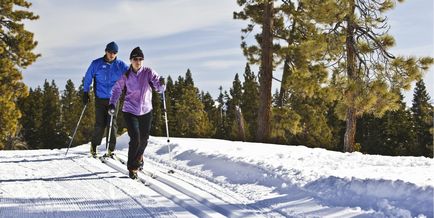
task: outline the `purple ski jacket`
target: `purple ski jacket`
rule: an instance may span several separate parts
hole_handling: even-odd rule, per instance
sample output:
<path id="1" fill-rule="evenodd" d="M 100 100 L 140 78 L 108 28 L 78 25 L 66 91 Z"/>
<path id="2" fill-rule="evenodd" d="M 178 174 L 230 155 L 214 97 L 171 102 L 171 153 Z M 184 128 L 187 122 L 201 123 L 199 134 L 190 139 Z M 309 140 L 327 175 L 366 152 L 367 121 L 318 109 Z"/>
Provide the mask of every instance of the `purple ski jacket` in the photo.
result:
<path id="1" fill-rule="evenodd" d="M 115 84 L 112 89 L 112 94 L 109 103 L 115 105 L 119 99 L 121 94 L 124 89 L 126 89 L 125 101 L 122 110 L 123 112 L 127 112 L 139 116 L 144 115 L 152 110 L 152 89 L 151 85 L 159 92 L 164 92 L 165 86 L 160 84 L 159 80 L 160 76 L 154 71 L 150 68 L 144 67 L 142 66 L 137 73 L 133 72 L 131 67 Z"/>

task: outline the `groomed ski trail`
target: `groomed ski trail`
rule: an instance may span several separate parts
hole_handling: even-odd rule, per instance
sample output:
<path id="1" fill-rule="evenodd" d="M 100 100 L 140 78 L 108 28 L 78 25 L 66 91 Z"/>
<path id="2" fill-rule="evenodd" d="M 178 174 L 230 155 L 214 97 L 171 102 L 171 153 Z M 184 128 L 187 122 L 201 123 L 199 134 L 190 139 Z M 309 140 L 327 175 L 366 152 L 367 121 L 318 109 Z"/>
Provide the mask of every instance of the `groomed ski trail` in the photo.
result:
<path id="1" fill-rule="evenodd" d="M 66 158 L 63 151 L 46 151 L 38 151 L 38 155 L 34 155 L 31 151 L 20 151 L 20 155 L 13 155 L 17 153 L 4 151 L 0 159 L 1 166 L 0 174 L 4 176 L 0 180 L 0 217 L 131 217 L 135 216 L 144 217 L 189 217 L 195 215 L 181 209 L 170 200 L 113 169 L 106 166 L 98 160 L 89 158 L 83 154 L 71 154 Z"/>
<path id="2" fill-rule="evenodd" d="M 228 197 L 220 198 L 216 194 L 218 192 L 222 193 L 227 191 L 220 190 L 216 192 L 211 183 L 208 183 L 204 186 L 199 186 L 195 185 L 199 178 L 194 178 L 194 176 L 185 174 L 184 172 L 176 171 L 174 174 L 168 173 L 169 168 L 160 166 L 161 168 L 157 169 L 155 165 L 153 167 L 148 160 L 145 160 L 146 164 L 142 172 L 139 172 L 139 178 L 148 183 L 150 187 L 164 196 L 168 197 L 177 193 L 186 198 L 184 199 L 190 199 L 213 211 L 217 212 L 225 217 L 255 217 L 280 216 L 282 215 L 270 213 L 266 216 L 265 212 L 257 208 L 253 208 L 241 203 L 238 199 L 232 203 L 222 200 Z M 118 157 L 122 162 L 126 163 L 127 157 L 121 153 Z M 121 165 L 117 160 L 111 159 L 107 162 L 112 164 L 114 163 Z M 238 195 L 235 193 L 231 193 L 232 198 Z M 151 178 L 151 175 L 155 175 L 155 178 Z M 127 173 L 126 169 L 124 173 Z"/>

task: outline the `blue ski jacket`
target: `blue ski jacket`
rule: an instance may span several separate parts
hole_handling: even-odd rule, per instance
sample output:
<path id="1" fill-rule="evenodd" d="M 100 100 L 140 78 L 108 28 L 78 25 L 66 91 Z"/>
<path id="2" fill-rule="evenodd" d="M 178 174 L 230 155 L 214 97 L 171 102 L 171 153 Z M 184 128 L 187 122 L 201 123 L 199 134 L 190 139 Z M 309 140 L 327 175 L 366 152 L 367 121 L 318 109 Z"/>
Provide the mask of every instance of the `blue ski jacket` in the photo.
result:
<path id="1" fill-rule="evenodd" d="M 101 57 L 92 61 L 85 75 L 84 82 L 84 92 L 89 92 L 92 81 L 95 83 L 93 84 L 96 97 L 103 99 L 110 99 L 111 95 L 111 91 L 113 86 L 118 79 L 128 70 L 129 66 L 124 62 L 120 60 L 116 59 L 110 63 L 105 60 L 104 57 Z"/>

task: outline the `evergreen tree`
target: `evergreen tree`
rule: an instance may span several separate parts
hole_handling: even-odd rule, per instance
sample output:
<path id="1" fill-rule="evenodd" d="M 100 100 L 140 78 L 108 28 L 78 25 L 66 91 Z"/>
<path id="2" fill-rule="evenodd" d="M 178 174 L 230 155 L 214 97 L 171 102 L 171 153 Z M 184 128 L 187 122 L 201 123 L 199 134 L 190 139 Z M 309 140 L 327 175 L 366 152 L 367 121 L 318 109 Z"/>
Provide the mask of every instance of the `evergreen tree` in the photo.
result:
<path id="1" fill-rule="evenodd" d="M 226 114 L 227 108 L 225 98 L 225 94 L 223 93 L 223 89 L 221 85 L 219 88 L 219 92 L 220 91 L 217 101 L 218 105 L 217 108 L 219 116 L 218 114 L 218 116 L 219 118 L 217 123 L 215 137 L 221 139 L 228 139 L 228 135 L 227 118 Z"/>
<path id="2" fill-rule="evenodd" d="M 89 93 L 89 98 L 90 100 L 83 115 L 79 128 L 77 130 L 76 137 L 75 135 L 74 141 L 77 145 L 90 142 L 93 134 L 95 118 L 95 111 L 94 92 L 92 87 Z M 81 99 L 83 95 L 84 89 L 84 78 L 83 78 L 78 90 L 78 98 Z M 79 103 L 81 110 L 85 107 L 80 99 Z M 78 119 L 74 121 L 73 121 L 76 125 L 78 121 Z M 119 129 L 121 129 L 121 125 L 119 125 Z"/>
<path id="3" fill-rule="evenodd" d="M 248 62 L 246 65 L 244 75 L 243 73 L 244 81 L 242 86 L 243 90 L 241 98 L 241 109 L 245 120 L 247 124 L 247 131 L 246 135 L 248 140 L 253 141 L 255 137 L 257 126 L 257 120 L 259 104 L 259 85 L 256 78 L 255 74 L 251 70 Z"/>
<path id="4" fill-rule="evenodd" d="M 238 73 L 234 76 L 234 80 L 232 84 L 232 86 L 229 91 L 231 97 L 227 100 L 228 109 L 227 110 L 227 115 L 228 121 L 230 121 L 228 124 L 230 128 L 230 133 L 231 139 L 244 140 L 245 140 L 245 137 L 240 137 L 239 126 L 239 125 L 243 125 L 245 126 L 244 122 L 244 118 L 237 118 L 237 111 L 242 109 L 240 109 L 240 107 L 243 93 L 242 92 L 242 86 Z M 241 134 L 245 136 L 245 133 Z M 243 122 L 242 124 L 238 122 Z"/>
<path id="5" fill-rule="evenodd" d="M 81 96 L 79 96 L 74 84 L 72 80 L 68 80 L 65 86 L 65 89 L 61 97 L 61 110 L 62 126 L 65 128 L 67 136 L 72 137 L 77 123 L 79 118 L 81 114 L 82 108 L 80 103 L 81 101 Z M 78 145 L 83 143 L 77 143 L 77 138 L 75 138 L 73 144 L 74 145 Z"/>
<path id="6" fill-rule="evenodd" d="M 384 146 L 388 155 L 401 155 L 399 156 L 408 155 L 412 155 L 415 147 L 414 135 L 414 131 L 412 127 L 412 117 L 410 111 L 406 109 L 406 105 L 402 94 L 400 94 L 399 107 L 397 110 L 392 111 L 388 111 L 383 118 L 386 120 L 385 141 L 383 139 Z"/>
<path id="7" fill-rule="evenodd" d="M 220 114 L 218 109 L 215 105 L 216 103 L 208 91 L 206 94 L 202 91 L 200 97 L 201 95 L 201 100 L 204 106 L 204 109 L 208 116 L 210 123 L 213 128 L 212 132 L 216 133 L 217 132 L 217 128 L 219 124 Z M 214 137 L 216 135 L 214 134 L 212 135 L 210 135 L 210 137 Z"/>
<path id="8" fill-rule="evenodd" d="M 163 136 L 165 132 L 165 126 L 163 104 L 162 99 L 162 95 L 155 91 L 153 91 L 152 103 L 153 107 L 153 116 L 151 128 L 151 135 L 159 136 Z"/>
<path id="9" fill-rule="evenodd" d="M 358 124 L 356 135 L 356 139 L 360 142 L 361 150 L 363 152 L 371 154 L 390 155 L 411 155 L 414 151 L 414 134 L 412 126 L 412 118 L 405 105 L 402 94 L 400 94 L 399 103 L 399 109 L 392 111 L 387 111 L 383 117 L 379 118 L 371 114 L 366 114 L 357 120 Z"/>
<path id="10" fill-rule="evenodd" d="M 421 155 L 429 157 L 433 157 L 433 116 L 434 108 L 430 101 L 430 97 L 428 94 L 423 80 L 419 80 L 416 84 L 413 97 L 413 102 L 411 110 L 413 117 L 415 135 L 416 147 L 414 153 L 411 154 L 419 156 Z"/>
<path id="11" fill-rule="evenodd" d="M 383 14 L 395 6 L 391 0 L 378 1 L 372 0 L 350 0 L 338 1 L 304 0 L 304 5 L 308 10 L 312 19 L 318 22 L 324 29 L 328 39 L 329 56 L 336 59 L 335 69 L 331 78 L 335 78 L 337 82 L 334 87 L 340 95 L 337 107 L 339 116 L 346 120 L 346 130 L 344 138 L 344 151 L 351 152 L 355 150 L 356 119 L 366 113 L 381 117 L 386 111 L 398 109 L 399 89 L 409 89 L 411 82 L 421 78 L 422 72 L 427 70 L 429 66 L 433 63 L 433 59 L 428 57 L 414 58 L 395 57 L 387 51 L 394 45 L 394 38 L 388 34 L 389 27 Z"/>
<path id="12" fill-rule="evenodd" d="M 275 60 L 271 60 L 275 65 L 284 62 L 280 92 L 275 99 L 275 106 L 280 107 L 277 109 L 273 109 L 273 124 L 277 129 L 271 128 L 272 134 L 277 137 L 285 132 L 289 132 L 296 133 L 299 128 L 296 121 L 282 125 L 274 123 L 277 120 L 281 120 L 285 117 L 301 117 L 296 112 L 289 102 L 289 97 L 295 94 L 302 98 L 317 96 L 315 98 L 323 97 L 330 92 L 323 91 L 324 82 L 328 76 L 323 63 L 326 56 L 324 55 L 326 44 L 323 35 L 319 34 L 318 27 L 308 15 L 304 1 L 283 1 L 272 9 L 272 27 L 271 31 L 272 51 Z M 263 8 L 267 3 L 263 1 L 238 1 L 240 5 L 244 5 L 244 10 L 239 13 L 235 13 L 235 18 L 240 19 L 250 19 L 251 23 L 242 31 L 249 34 L 254 30 L 255 24 L 261 24 L 265 21 L 269 14 Z M 261 47 L 255 46 L 247 46 L 244 40 L 242 45 L 245 54 L 251 63 L 258 63 L 263 56 L 262 56 L 264 40 L 265 35 L 264 30 L 265 25 L 262 25 L 262 35 L 257 34 L 256 38 Z M 324 108 L 320 108 L 310 107 L 321 111 L 310 111 L 316 114 L 324 113 Z M 326 119 L 322 119 L 322 125 L 326 125 Z M 329 101 L 329 97 L 325 96 L 324 102 Z M 260 103 L 263 103 L 262 96 Z M 271 84 L 271 76 L 269 79 Z M 279 115 L 279 111 L 283 113 Z M 263 93 L 261 90 L 261 97 Z"/>
<path id="13" fill-rule="evenodd" d="M 192 73 L 191 73 L 190 69 L 187 69 L 187 71 L 185 75 L 184 85 L 187 86 L 195 87 L 194 86 L 194 82 L 192 77 Z"/>
<path id="14" fill-rule="evenodd" d="M 209 122 L 208 117 L 204 110 L 204 106 L 201 101 L 198 94 L 198 89 L 194 85 L 190 70 L 188 70 L 186 74 L 186 79 L 179 77 L 178 83 L 179 87 L 174 86 L 176 90 L 180 90 L 179 97 L 176 101 L 174 107 L 174 111 L 176 114 L 176 130 L 177 135 L 185 137 L 205 137 L 214 134 L 210 131 L 213 129 Z"/>
<path id="15" fill-rule="evenodd" d="M 289 101 L 293 112 L 299 116 L 299 123 L 296 123 L 297 120 L 289 120 L 288 123 L 292 123 L 293 127 L 291 128 L 300 128 L 293 131 L 295 144 L 303 144 L 310 147 L 318 147 L 330 149 L 334 149 L 333 138 L 336 137 L 332 134 L 332 130 L 329 125 L 327 115 L 326 113 L 327 109 L 330 105 L 326 100 L 325 102 L 326 97 L 322 96 L 320 89 L 315 97 L 307 97 L 300 95 L 297 93 L 292 94 Z M 325 96 L 327 92 L 322 92 Z"/>
<path id="16" fill-rule="evenodd" d="M 166 108 L 169 130 L 170 135 L 176 136 L 176 116 L 177 116 L 174 109 L 176 100 L 177 93 L 176 95 L 175 85 L 172 78 L 169 76 L 167 77 L 166 86 Z M 166 130 L 164 130 L 164 135 L 167 135 Z"/>
<path id="17" fill-rule="evenodd" d="M 42 121 L 43 95 L 42 90 L 39 86 L 35 89 L 30 89 L 28 96 L 20 99 L 19 103 L 20 111 L 22 111 L 23 116 L 20 119 L 20 124 L 22 125 L 21 134 L 28 145 L 28 149 L 37 149 L 43 146 L 42 145 L 40 134 L 40 129 L 43 128 Z"/>
<path id="18" fill-rule="evenodd" d="M 35 20 L 39 18 L 31 12 L 25 10 L 32 4 L 24 0 L 12 0 L 10 1 L 1 1 L 0 6 L 0 84 L 0 151 L 4 148 L 5 143 L 15 137 L 19 127 L 18 120 L 22 116 L 17 106 L 18 99 L 28 95 L 28 89 L 22 81 L 22 76 L 20 69 L 25 68 L 34 62 L 40 56 L 31 51 L 36 47 L 37 43 L 33 38 L 33 33 L 25 30 L 23 21 L 28 20 Z"/>
<path id="19" fill-rule="evenodd" d="M 45 81 L 43 89 L 43 94 L 42 103 L 43 101 L 42 110 L 42 128 L 40 129 L 40 133 L 42 148 L 50 148 L 48 149 L 67 147 L 68 137 L 67 139 L 66 130 L 62 127 L 61 116 L 60 100 L 59 91 L 53 79 L 51 84 Z"/>
<path id="20" fill-rule="evenodd" d="M 245 33 L 249 33 L 254 30 L 255 24 L 259 24 L 261 33 L 256 35 L 256 39 L 259 47 L 257 45 L 247 46 L 244 36 L 242 39 L 243 41 L 241 45 L 245 56 L 249 59 L 250 63 L 260 64 L 259 89 L 259 98 L 258 123 L 256 134 L 257 140 L 261 142 L 267 141 L 270 139 L 271 129 L 271 102 L 272 98 L 271 93 L 271 88 L 273 75 L 272 74 L 274 65 L 273 54 L 273 35 L 274 23 L 276 23 L 274 15 L 275 15 L 274 0 L 254 0 L 250 1 L 238 0 L 237 3 L 244 9 L 240 12 L 234 12 L 234 18 L 237 19 L 248 20 L 251 22 L 246 28 L 242 30 Z"/>
<path id="21" fill-rule="evenodd" d="M 360 148 L 360 152 L 371 154 L 390 155 L 390 150 L 386 150 L 385 145 L 388 142 L 386 132 L 387 126 L 385 117 L 383 118 L 378 118 L 371 114 L 365 114 L 357 120 L 358 126 L 356 133 L 356 139 L 359 143 Z"/>
<path id="22" fill-rule="evenodd" d="M 331 133 L 333 136 L 330 149 L 337 151 L 342 151 L 343 149 L 343 145 L 345 129 L 345 122 L 338 117 L 335 112 L 336 110 L 337 101 L 332 101 L 328 106 L 327 110 L 326 111 L 327 123 L 331 130 Z"/>

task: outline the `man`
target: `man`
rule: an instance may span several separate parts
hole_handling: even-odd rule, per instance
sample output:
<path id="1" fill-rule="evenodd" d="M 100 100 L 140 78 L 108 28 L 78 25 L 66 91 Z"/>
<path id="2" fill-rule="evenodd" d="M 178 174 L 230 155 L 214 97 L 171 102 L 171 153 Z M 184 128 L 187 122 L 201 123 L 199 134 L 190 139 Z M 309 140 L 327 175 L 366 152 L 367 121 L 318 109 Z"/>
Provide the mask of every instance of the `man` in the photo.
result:
<path id="1" fill-rule="evenodd" d="M 97 153 L 96 147 L 101 144 L 105 129 L 109 126 L 110 117 L 108 115 L 109 100 L 111 96 L 111 91 L 114 84 L 128 69 L 128 65 L 124 62 L 117 59 L 118 46 L 115 42 L 111 42 L 106 45 L 105 54 L 103 57 L 93 60 L 88 69 L 85 75 L 84 82 L 84 86 L 83 103 L 86 104 L 89 102 L 89 92 L 92 81 L 93 83 L 95 98 L 95 113 L 96 117 L 93 134 L 91 142 L 90 152 L 93 157 L 96 157 Z M 112 156 L 116 145 L 116 134 L 117 130 L 116 117 L 115 113 L 113 120 L 111 134 L 109 141 L 109 146 L 108 153 L 104 155 Z"/>

